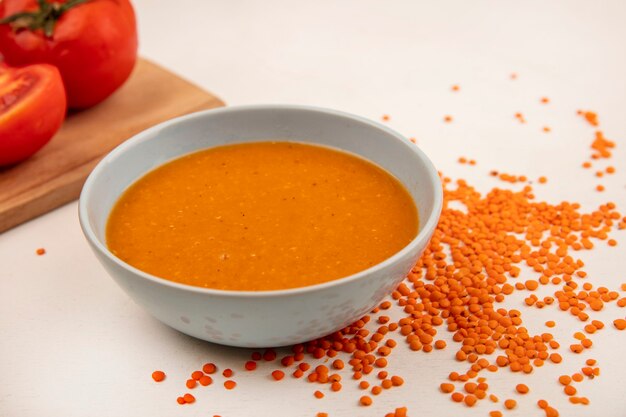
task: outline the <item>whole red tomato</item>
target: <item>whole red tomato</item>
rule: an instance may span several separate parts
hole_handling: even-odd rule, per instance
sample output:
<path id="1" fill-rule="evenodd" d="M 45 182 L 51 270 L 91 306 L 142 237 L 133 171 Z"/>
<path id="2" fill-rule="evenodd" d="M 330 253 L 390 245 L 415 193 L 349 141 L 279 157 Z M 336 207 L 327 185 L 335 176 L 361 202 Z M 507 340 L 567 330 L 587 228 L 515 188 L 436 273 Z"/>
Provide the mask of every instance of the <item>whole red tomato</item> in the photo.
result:
<path id="1" fill-rule="evenodd" d="M 49 141 L 60 127 L 66 114 L 66 98 L 62 80 L 58 68 L 47 64 L 40 64 L 19 68 L 12 68 L 0 63 L 0 166 L 15 164 L 27 158 L 33 154 Z"/>
<path id="2" fill-rule="evenodd" d="M 10 65 L 17 66 L 35 63 L 48 63 L 57 67 L 61 73 L 67 94 L 68 106 L 74 109 L 86 108 L 95 105 L 106 98 L 125 82 L 135 65 L 137 53 L 137 36 L 135 15 L 129 0 L 58 0 L 53 3 L 46 0 L 0 0 L 0 17 L 5 23 L 0 25 L 0 51 Z"/>

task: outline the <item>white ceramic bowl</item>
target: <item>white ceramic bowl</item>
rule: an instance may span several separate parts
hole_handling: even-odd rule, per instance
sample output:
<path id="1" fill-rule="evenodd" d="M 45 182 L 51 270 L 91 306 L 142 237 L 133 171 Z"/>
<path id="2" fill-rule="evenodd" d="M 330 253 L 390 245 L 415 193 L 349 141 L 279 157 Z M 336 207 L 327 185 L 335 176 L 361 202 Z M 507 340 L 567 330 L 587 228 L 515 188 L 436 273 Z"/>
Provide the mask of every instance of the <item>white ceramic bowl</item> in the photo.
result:
<path id="1" fill-rule="evenodd" d="M 435 228 L 442 206 L 442 191 L 438 175 L 432 164 L 418 147 L 387 127 L 360 117 L 336 111 L 310 107 L 285 105 L 229 107 L 196 113 L 165 122 L 140 133 L 113 150 L 98 164 L 85 183 L 79 202 L 80 223 L 87 239 L 102 265 L 131 298 L 160 321 L 186 334 L 209 341 L 229 345 L 247 347 L 282 346 L 317 338 L 342 328 L 356 320 L 369 311 L 396 287 L 410 270 L 426 246 Z M 211 290 L 172 282 L 141 271 L 115 257 L 107 248 L 105 240 L 105 227 L 110 210 L 125 189 L 148 171 L 184 154 L 219 145 L 263 140 L 284 140 L 325 145 L 357 154 L 378 164 L 396 176 L 407 188 L 417 205 L 419 216 L 419 234 L 406 247 L 382 263 L 351 276 L 317 285 L 285 290 L 258 292 Z"/>

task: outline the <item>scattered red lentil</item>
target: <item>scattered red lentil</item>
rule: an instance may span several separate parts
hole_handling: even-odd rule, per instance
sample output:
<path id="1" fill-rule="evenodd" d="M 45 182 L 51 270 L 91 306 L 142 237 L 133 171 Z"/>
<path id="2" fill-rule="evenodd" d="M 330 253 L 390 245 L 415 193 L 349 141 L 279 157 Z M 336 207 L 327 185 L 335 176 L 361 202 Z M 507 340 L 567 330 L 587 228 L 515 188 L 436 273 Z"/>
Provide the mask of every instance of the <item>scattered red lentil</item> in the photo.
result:
<path id="1" fill-rule="evenodd" d="M 224 387 L 229 390 L 231 390 L 235 388 L 236 386 L 236 382 L 232 380 L 226 380 L 224 383 Z"/>
<path id="2" fill-rule="evenodd" d="M 257 363 L 254 361 L 247 361 L 244 366 L 246 370 L 251 371 L 255 370 L 257 366 Z"/>
<path id="3" fill-rule="evenodd" d="M 321 391 L 317 390 L 314 392 L 314 396 L 319 399 L 323 398 L 324 396 L 324 395 Z"/>
<path id="4" fill-rule="evenodd" d="M 216 364 L 210 363 L 205 363 L 202 368 L 203 372 L 207 374 L 211 374 L 215 373 L 217 369 L 215 365 Z"/>
<path id="5" fill-rule="evenodd" d="M 441 383 L 440 386 L 440 390 L 444 393 L 450 393 L 454 391 L 454 385 L 450 383 Z"/>
<path id="6" fill-rule="evenodd" d="M 382 120 L 384 121 L 388 121 L 390 120 L 390 116 L 386 114 L 382 116 Z"/>
<path id="7" fill-rule="evenodd" d="M 568 385 L 571 383 L 572 379 L 570 376 L 566 375 L 561 375 L 559 378 L 559 382 L 563 385 Z"/>
<path id="8" fill-rule="evenodd" d="M 477 401 L 477 397 L 473 395 L 470 394 L 470 395 L 465 396 L 464 400 L 465 404 L 469 407 L 473 407 L 476 403 Z"/>
<path id="9" fill-rule="evenodd" d="M 187 393 L 185 394 L 184 394 L 182 398 L 184 399 L 185 403 L 190 404 L 195 402 L 195 397 L 191 394 Z"/>
<path id="10" fill-rule="evenodd" d="M 227 378 L 229 378 L 233 375 L 233 371 L 231 369 L 227 368 L 222 373 L 223 376 Z"/>
<path id="11" fill-rule="evenodd" d="M 463 394 L 458 392 L 453 392 L 451 396 L 451 399 L 456 402 L 463 402 L 464 398 L 464 396 Z"/>
<path id="12" fill-rule="evenodd" d="M 211 377 L 207 375 L 203 375 L 198 381 L 199 384 L 203 386 L 207 386 L 211 384 L 213 381 Z"/>
<path id="13" fill-rule="evenodd" d="M 45 248 L 39 248 L 36 250 L 36 254 L 40 256 L 45 254 L 46 252 Z"/>
<path id="14" fill-rule="evenodd" d="M 471 394 L 475 392 L 477 388 L 477 384 L 473 382 L 467 382 L 464 386 L 464 388 L 466 392 Z"/>
<path id="15" fill-rule="evenodd" d="M 152 379 L 156 382 L 160 382 L 164 380 L 166 375 L 164 375 L 166 374 L 162 371 L 157 370 L 152 373 Z"/>
<path id="16" fill-rule="evenodd" d="M 394 413 L 393 416 L 394 417 L 407 417 L 407 413 L 408 411 L 407 407 L 398 407 L 400 408 L 396 408 Z"/>
<path id="17" fill-rule="evenodd" d="M 570 346 L 570 350 L 575 353 L 579 354 L 580 353 L 584 350 L 584 348 L 582 344 L 573 344 L 571 345 Z"/>
<path id="18" fill-rule="evenodd" d="M 504 407 L 510 410 L 513 409 L 517 406 L 517 402 L 514 400 L 512 399 L 508 399 L 504 401 Z"/>
<path id="19" fill-rule="evenodd" d="M 543 104 L 548 104 L 550 101 L 548 97 L 542 97 L 540 101 Z"/>
<path id="20" fill-rule="evenodd" d="M 277 381 L 281 380 L 284 378 L 285 374 L 283 371 L 279 370 L 276 370 L 271 373 L 272 377 Z"/>
<path id="21" fill-rule="evenodd" d="M 360 399 L 360 404 L 364 406 L 369 406 L 372 404 L 372 400 L 371 397 L 367 396 L 362 396 Z"/>
<path id="22" fill-rule="evenodd" d="M 525 394 L 529 392 L 529 387 L 524 384 L 519 384 L 515 386 L 517 387 L 516 388 L 517 392 L 521 394 Z"/>
<path id="23" fill-rule="evenodd" d="M 548 133 L 551 132 L 551 128 L 548 126 L 544 126 L 542 129 L 542 130 L 544 133 Z"/>
<path id="24" fill-rule="evenodd" d="M 626 320 L 624 319 L 615 319 L 613 323 L 616 329 L 621 330 L 622 330 L 626 329 Z"/>
<path id="25" fill-rule="evenodd" d="M 568 385 L 564 387 L 564 391 L 566 395 L 571 396 L 575 395 L 577 391 L 575 387 L 571 385 Z"/>
<path id="26" fill-rule="evenodd" d="M 448 123 L 452 122 L 453 118 L 451 117 L 453 116 L 448 115 L 444 116 L 444 122 Z"/>
<path id="27" fill-rule="evenodd" d="M 266 361 L 271 361 L 275 360 L 277 356 L 276 352 L 272 349 L 268 349 L 264 352 L 263 357 L 263 359 Z"/>
<path id="28" fill-rule="evenodd" d="M 382 368 L 387 366 L 387 360 L 384 358 L 379 358 L 374 361 L 376 362 L 374 362 L 377 367 Z"/>
<path id="29" fill-rule="evenodd" d="M 391 379 L 393 386 L 400 386 L 404 384 L 404 379 L 398 376 L 392 376 Z"/>

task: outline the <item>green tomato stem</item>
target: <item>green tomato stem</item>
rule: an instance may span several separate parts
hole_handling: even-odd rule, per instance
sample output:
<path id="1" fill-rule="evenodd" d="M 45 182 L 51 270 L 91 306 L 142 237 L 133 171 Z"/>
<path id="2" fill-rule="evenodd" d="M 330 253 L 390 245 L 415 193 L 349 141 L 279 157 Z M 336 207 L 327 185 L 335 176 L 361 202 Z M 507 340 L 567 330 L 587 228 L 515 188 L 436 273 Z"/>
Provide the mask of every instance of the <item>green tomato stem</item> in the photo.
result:
<path id="1" fill-rule="evenodd" d="M 62 4 L 54 2 L 50 3 L 46 0 L 37 0 L 39 6 L 39 10 L 28 12 L 19 12 L 9 16 L 0 19 L 0 25 L 9 24 L 15 30 L 27 29 L 33 31 L 42 30 L 45 36 L 49 38 L 53 37 L 56 23 L 61 16 L 69 10 L 77 6 L 91 0 L 70 0 Z"/>

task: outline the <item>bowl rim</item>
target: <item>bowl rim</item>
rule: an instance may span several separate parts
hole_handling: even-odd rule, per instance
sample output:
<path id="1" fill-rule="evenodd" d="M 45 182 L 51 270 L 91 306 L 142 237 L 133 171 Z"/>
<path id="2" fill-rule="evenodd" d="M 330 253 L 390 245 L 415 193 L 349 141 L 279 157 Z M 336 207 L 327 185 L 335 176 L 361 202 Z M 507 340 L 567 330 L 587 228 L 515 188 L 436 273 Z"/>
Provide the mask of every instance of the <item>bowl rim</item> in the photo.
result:
<path id="1" fill-rule="evenodd" d="M 350 113 L 316 106 L 285 104 L 258 104 L 230 106 L 200 111 L 170 119 L 139 132 L 115 148 L 102 158 L 89 175 L 83 186 L 79 199 L 78 210 L 80 226 L 89 243 L 110 261 L 122 268 L 156 284 L 163 285 L 176 289 L 206 295 L 236 298 L 268 298 L 289 296 L 324 290 L 356 281 L 396 262 L 425 240 L 429 240 L 438 222 L 443 204 L 443 191 L 439 174 L 431 161 L 419 147 L 394 130 L 370 119 Z M 92 188 L 96 178 L 106 170 L 110 162 L 131 148 L 138 146 L 150 139 L 159 131 L 167 127 L 210 115 L 243 111 L 256 111 L 259 110 L 275 110 L 284 111 L 293 110 L 319 113 L 353 120 L 383 132 L 407 145 L 407 149 L 413 152 L 421 162 L 433 187 L 433 208 L 423 223 L 422 228 L 412 240 L 400 250 L 385 260 L 371 267 L 348 276 L 314 285 L 277 290 L 255 291 L 221 290 L 201 287 L 180 283 L 156 276 L 140 270 L 116 257 L 96 235 L 89 221 L 87 202 L 91 197 Z"/>

